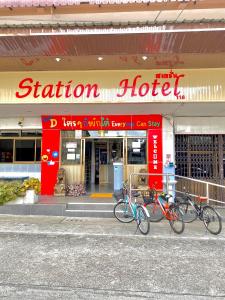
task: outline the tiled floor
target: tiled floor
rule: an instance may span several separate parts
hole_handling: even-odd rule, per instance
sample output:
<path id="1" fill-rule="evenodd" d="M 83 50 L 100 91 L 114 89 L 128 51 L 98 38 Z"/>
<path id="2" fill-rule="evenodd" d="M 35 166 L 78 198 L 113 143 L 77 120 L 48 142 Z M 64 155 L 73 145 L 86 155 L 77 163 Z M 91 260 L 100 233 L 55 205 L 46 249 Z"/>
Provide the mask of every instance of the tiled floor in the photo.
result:
<path id="1" fill-rule="evenodd" d="M 102 193 L 106 194 L 107 193 L 112 193 L 113 195 L 113 185 L 109 184 L 105 184 L 99 185 L 92 184 L 86 188 L 87 194 L 84 196 L 77 197 L 67 196 L 66 197 L 60 196 L 39 196 L 39 200 L 38 203 L 41 204 L 57 204 L 78 203 L 82 203 L 86 202 L 91 203 L 114 203 L 115 199 L 113 197 L 111 198 L 90 198 L 89 196 L 94 193 Z"/>
<path id="2" fill-rule="evenodd" d="M 88 194 L 89 193 L 112 193 L 113 191 L 113 185 L 111 184 L 104 184 L 98 185 L 92 184 L 86 188 Z"/>
<path id="3" fill-rule="evenodd" d="M 111 198 L 91 198 L 88 196 L 72 197 L 68 196 L 64 197 L 60 196 L 39 196 L 39 200 L 38 203 L 41 204 L 58 204 L 77 203 L 113 203 L 116 201 L 113 197 Z"/>

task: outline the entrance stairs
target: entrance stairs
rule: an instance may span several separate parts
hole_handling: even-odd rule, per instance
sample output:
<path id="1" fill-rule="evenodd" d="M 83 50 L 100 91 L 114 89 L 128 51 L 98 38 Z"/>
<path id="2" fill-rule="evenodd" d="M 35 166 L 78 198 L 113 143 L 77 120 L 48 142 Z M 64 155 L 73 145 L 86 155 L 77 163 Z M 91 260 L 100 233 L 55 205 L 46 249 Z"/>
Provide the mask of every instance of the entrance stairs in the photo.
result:
<path id="1" fill-rule="evenodd" d="M 113 208 L 116 202 L 113 198 L 102 198 L 92 199 L 88 197 L 55 197 L 41 196 L 38 203 L 34 204 L 21 204 L 7 203 L 6 205 L 0 206 L 0 214 L 25 215 L 39 215 L 54 216 L 77 217 L 111 218 L 113 217 Z"/>
<path id="2" fill-rule="evenodd" d="M 66 206 L 65 212 L 65 216 L 74 217 L 94 217 L 99 218 L 97 217 L 104 218 L 112 218 L 113 216 L 113 208 L 115 204 L 114 202 L 108 203 L 101 202 L 99 203 L 92 203 L 88 202 L 90 203 L 68 203 Z"/>

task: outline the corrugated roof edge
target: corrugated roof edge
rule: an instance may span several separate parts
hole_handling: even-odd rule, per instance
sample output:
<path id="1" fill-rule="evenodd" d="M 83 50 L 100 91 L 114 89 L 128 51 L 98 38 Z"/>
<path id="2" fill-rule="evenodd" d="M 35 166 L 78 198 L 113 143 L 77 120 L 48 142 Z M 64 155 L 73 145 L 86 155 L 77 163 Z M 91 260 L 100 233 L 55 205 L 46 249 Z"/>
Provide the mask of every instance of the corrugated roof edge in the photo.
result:
<path id="1" fill-rule="evenodd" d="M 194 2 L 197 0 L 142 0 L 82 0 L 30 0 L 7 0 L 3 1 L 0 1 L 0 8 L 11 8 L 32 7 L 47 7 L 56 6 L 54 7 L 63 6 L 80 5 L 84 4 L 95 5 L 120 4 L 118 5 L 125 4 L 140 4 L 145 3 L 149 4 L 154 3 L 158 3 L 181 2 Z"/>

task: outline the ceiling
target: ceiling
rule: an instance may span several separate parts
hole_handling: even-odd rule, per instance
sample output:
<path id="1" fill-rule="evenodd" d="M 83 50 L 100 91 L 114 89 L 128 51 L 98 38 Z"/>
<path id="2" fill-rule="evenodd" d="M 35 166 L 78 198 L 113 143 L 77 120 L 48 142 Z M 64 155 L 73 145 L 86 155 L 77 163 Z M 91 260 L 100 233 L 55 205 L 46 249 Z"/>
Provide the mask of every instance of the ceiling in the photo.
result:
<path id="1" fill-rule="evenodd" d="M 155 69 L 175 69 L 218 68 L 225 67 L 225 56 L 223 53 L 207 54 L 152 54 L 148 55 L 146 60 L 143 60 L 142 55 L 138 54 L 128 55 L 123 54 L 121 55 L 104 55 L 102 61 L 99 61 L 97 55 L 81 56 L 59 56 L 62 58 L 58 63 L 55 56 L 44 56 L 26 57 L 0 57 L 0 71 L 44 71 L 49 70 L 53 71 L 70 70 L 124 70 L 131 69 L 136 70 L 140 69 L 144 70 Z"/>
<path id="2" fill-rule="evenodd" d="M 53 0 L 45 2 L 41 0 L 26 2 L 27 8 L 24 1 L 12 1 L 6 3 L 0 9 L 0 71 L 20 71 L 75 70 L 149 69 L 204 68 L 214 68 L 225 67 L 225 0 L 177 1 L 158 1 L 146 3 L 133 3 L 104 5 L 107 1 L 95 1 Z M 99 62 L 98 57 L 104 58 Z M 73 5 L 76 1 L 80 5 Z M 57 63 L 56 58 L 61 59 Z"/>
<path id="3" fill-rule="evenodd" d="M 160 68 L 164 69 L 177 68 L 212 68 L 225 67 L 225 25 L 217 24 L 205 24 L 183 25 L 171 25 L 151 31 L 147 32 L 146 27 L 139 27 L 139 30 L 143 29 L 143 33 L 118 33 L 90 34 L 84 30 L 82 33 L 77 33 L 77 29 L 70 29 L 76 32 L 60 32 L 59 28 L 56 33 L 51 32 L 41 33 L 33 33 L 29 35 L 25 32 L 18 35 L 4 35 L 0 36 L 0 71 L 27 71 L 62 70 L 84 70 L 137 69 L 156 69 Z M 60 61 L 56 62 L 56 57 L 60 58 Z M 100 62 L 97 57 L 103 57 Z M 131 29 L 126 27 L 126 30 Z"/>

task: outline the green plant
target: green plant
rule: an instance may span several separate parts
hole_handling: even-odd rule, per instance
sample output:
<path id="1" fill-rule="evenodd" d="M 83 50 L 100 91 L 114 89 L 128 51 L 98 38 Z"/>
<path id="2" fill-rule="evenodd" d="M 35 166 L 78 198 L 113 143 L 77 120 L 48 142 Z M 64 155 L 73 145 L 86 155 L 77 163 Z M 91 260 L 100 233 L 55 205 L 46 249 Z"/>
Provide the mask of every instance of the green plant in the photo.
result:
<path id="1" fill-rule="evenodd" d="M 22 186 L 21 182 L 15 181 L 11 181 L 13 182 L 0 182 L 0 205 L 1 205 L 9 201 L 15 200 L 16 198 L 20 196 L 24 196 L 25 192 L 24 194 L 22 190 L 21 191 L 21 186 Z"/>
<path id="2" fill-rule="evenodd" d="M 26 180 L 24 180 L 24 181 L 20 191 L 22 192 L 26 192 L 26 190 L 30 190 L 33 189 L 37 195 L 38 194 L 40 193 L 41 185 L 39 179 L 35 178 L 30 178 Z"/>
<path id="3" fill-rule="evenodd" d="M 0 182 L 0 205 L 2 205 L 7 202 L 10 201 L 14 200 L 18 197 L 22 197 L 25 196 L 27 190 L 32 189 L 34 190 L 36 194 L 39 194 L 40 192 L 40 182 L 38 179 L 34 178 L 31 178 L 24 181 L 25 182 L 17 181 L 10 181 L 12 182 L 4 181 Z"/>

